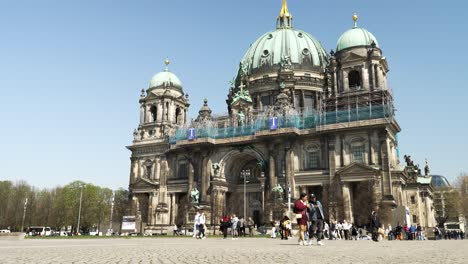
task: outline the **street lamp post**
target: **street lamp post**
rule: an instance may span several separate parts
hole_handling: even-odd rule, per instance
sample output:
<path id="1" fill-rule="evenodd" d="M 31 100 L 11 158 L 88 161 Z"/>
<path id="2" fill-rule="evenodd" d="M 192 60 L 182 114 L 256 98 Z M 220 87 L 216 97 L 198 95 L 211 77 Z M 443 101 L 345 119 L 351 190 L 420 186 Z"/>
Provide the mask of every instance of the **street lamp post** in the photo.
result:
<path id="1" fill-rule="evenodd" d="M 23 232 L 25 217 L 27 207 L 28 199 L 27 197 L 25 200 L 23 213 L 22 222 L 21 228 L 21 232 Z"/>
<path id="2" fill-rule="evenodd" d="M 110 220 L 109 227 L 109 231 L 108 231 L 111 236 L 112 234 L 112 225 L 113 215 L 114 201 L 115 195 L 114 191 L 112 192 L 111 205 Z"/>
<path id="3" fill-rule="evenodd" d="M 246 211 L 246 184 L 249 182 L 245 179 L 249 176 L 250 176 L 250 171 L 242 171 L 241 174 L 243 178 L 244 184 L 243 183 L 244 191 L 244 214 L 243 216 L 245 220 L 247 218 Z"/>
<path id="4" fill-rule="evenodd" d="M 79 234 L 80 228 L 80 219 L 81 215 L 82 201 L 83 189 L 84 185 L 80 185 L 80 199 L 79 208 L 78 217 L 77 230 L 77 234 Z"/>

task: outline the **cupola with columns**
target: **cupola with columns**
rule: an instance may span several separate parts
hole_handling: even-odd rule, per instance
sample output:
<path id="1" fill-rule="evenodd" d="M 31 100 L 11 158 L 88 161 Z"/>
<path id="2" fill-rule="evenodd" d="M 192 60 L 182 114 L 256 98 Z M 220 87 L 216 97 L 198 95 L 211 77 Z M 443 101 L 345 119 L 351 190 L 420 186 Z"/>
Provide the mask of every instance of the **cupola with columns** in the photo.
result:
<path id="1" fill-rule="evenodd" d="M 353 27 L 342 34 L 337 42 L 336 53 L 332 49 L 329 70 L 331 77 L 332 92 L 338 96 L 345 93 L 362 91 L 383 90 L 387 89 L 387 80 L 386 75 L 389 70 L 387 63 L 386 58 L 382 56 L 382 51 L 375 36 L 367 30 L 358 26 L 358 17 L 355 13 L 352 18 L 354 23 Z"/>
<path id="2" fill-rule="evenodd" d="M 170 61 L 166 58 L 164 71 L 158 73 L 153 76 L 150 82 L 148 89 L 142 91 L 140 98 L 140 123 L 138 128 L 134 133 L 134 141 L 162 138 L 168 135 L 170 131 L 176 129 L 177 127 L 186 123 L 189 104 L 188 95 L 184 93 L 182 83 L 176 75 L 169 70 Z"/>

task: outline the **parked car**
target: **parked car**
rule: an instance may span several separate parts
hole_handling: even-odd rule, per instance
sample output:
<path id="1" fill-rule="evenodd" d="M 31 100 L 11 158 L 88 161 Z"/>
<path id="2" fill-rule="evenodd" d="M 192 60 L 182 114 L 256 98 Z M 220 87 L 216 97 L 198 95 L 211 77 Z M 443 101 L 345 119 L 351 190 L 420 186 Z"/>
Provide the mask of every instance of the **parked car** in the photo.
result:
<path id="1" fill-rule="evenodd" d="M 1 228 L 0 233 L 11 233 L 11 231 L 7 229 L 2 229 Z"/>
<path id="2" fill-rule="evenodd" d="M 29 227 L 27 234 L 30 236 L 52 236 L 53 234 L 53 232 L 50 227 L 46 227 L 34 226 L 33 227 Z"/>

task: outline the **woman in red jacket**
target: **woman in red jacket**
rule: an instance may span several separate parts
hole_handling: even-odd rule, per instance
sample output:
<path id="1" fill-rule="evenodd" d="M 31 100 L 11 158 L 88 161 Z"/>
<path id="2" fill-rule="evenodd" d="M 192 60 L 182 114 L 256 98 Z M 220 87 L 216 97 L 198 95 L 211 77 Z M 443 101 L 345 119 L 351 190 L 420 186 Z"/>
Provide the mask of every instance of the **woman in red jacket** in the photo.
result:
<path id="1" fill-rule="evenodd" d="M 302 193 L 299 199 L 295 202 L 294 211 L 296 214 L 297 223 L 299 226 L 300 236 L 299 241 L 299 245 L 306 245 L 306 243 L 304 239 L 304 234 L 307 228 L 307 220 L 308 222 L 307 209 L 311 206 L 307 203 L 308 199 L 308 198 L 306 193 Z"/>

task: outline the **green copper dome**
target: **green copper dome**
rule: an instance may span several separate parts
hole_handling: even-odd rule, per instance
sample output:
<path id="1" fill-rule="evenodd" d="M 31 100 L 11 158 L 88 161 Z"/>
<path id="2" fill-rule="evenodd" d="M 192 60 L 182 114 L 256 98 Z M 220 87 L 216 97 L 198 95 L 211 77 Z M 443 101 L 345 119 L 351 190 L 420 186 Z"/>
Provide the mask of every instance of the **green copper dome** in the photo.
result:
<path id="1" fill-rule="evenodd" d="M 165 88 L 169 88 L 170 87 L 175 88 L 181 91 L 182 91 L 182 83 L 178 77 L 166 68 L 166 70 L 157 74 L 153 76 L 150 82 L 149 87 L 150 89 L 155 88 L 161 88 L 159 87 Z"/>
<path id="2" fill-rule="evenodd" d="M 328 62 L 327 54 L 321 43 L 308 33 L 300 30 L 289 28 L 277 28 L 279 29 L 267 33 L 263 35 L 254 42 L 244 56 L 241 62 L 243 67 L 250 73 L 254 70 L 266 66 L 278 65 L 287 56 L 289 57 L 292 64 L 307 64 L 324 68 Z"/>
<path id="3" fill-rule="evenodd" d="M 348 30 L 344 33 L 341 36 L 338 41 L 336 50 L 337 52 L 345 49 L 353 47 L 366 46 L 371 46 L 372 42 L 375 42 L 377 48 L 379 46 L 378 42 L 374 35 L 365 29 L 364 28 L 360 28 L 356 26 L 356 27 L 353 28 Z"/>

